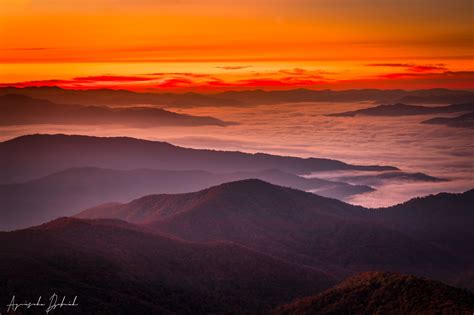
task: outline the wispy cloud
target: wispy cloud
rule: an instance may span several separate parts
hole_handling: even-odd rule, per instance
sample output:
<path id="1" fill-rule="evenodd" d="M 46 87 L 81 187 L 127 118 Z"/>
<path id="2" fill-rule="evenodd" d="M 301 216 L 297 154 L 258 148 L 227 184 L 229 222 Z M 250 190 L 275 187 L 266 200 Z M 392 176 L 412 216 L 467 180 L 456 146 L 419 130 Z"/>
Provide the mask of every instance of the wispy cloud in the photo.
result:
<path id="1" fill-rule="evenodd" d="M 254 72 L 242 75 L 237 78 L 219 74 L 214 75 L 202 73 L 180 72 L 159 72 L 133 76 L 113 75 L 108 74 L 102 75 L 76 77 L 71 79 L 24 81 L 9 83 L 0 83 L 0 87 L 12 86 L 17 87 L 42 86 L 57 86 L 69 89 L 125 89 L 139 91 L 197 91 L 201 92 L 212 91 L 222 91 L 232 89 L 282 89 L 301 88 L 318 89 L 322 88 L 329 89 L 378 88 L 384 89 L 391 88 L 411 89 L 440 87 L 451 88 L 474 88 L 474 71 L 402 71 L 383 73 L 352 79 L 338 79 L 331 76 L 324 75 L 318 70 L 308 70 L 300 68 L 258 73 Z"/>
<path id="2" fill-rule="evenodd" d="M 386 79 L 435 79 L 474 79 L 474 71 L 461 71 L 455 72 L 451 71 L 435 72 L 437 73 L 418 71 L 411 72 L 400 72 L 381 74 L 376 77 Z"/>
<path id="3" fill-rule="evenodd" d="M 216 66 L 216 68 L 224 70 L 239 70 L 248 68 L 253 67 L 248 65 L 246 66 Z"/>
<path id="4" fill-rule="evenodd" d="M 0 47 L 0 52 L 1 50 L 6 51 L 38 51 L 47 50 L 51 48 L 39 47 L 15 47 L 13 48 L 7 48 L 1 49 Z"/>
<path id="5" fill-rule="evenodd" d="M 415 72 L 427 72 L 446 71 L 448 70 L 445 64 L 423 65 L 414 64 L 408 63 L 373 63 L 371 64 L 367 64 L 367 66 L 374 67 L 388 67 L 403 68 L 408 71 Z"/>
<path id="6" fill-rule="evenodd" d="M 106 75 L 101 75 L 99 76 L 93 76 L 77 77 L 72 80 L 74 82 L 127 82 L 146 81 L 150 81 L 154 78 L 135 76 L 128 76 Z"/>
<path id="7" fill-rule="evenodd" d="M 145 74 L 145 75 L 157 77 L 180 77 L 199 78 L 207 78 L 212 76 L 209 74 L 203 73 L 183 72 L 154 72 L 156 73 L 151 73 Z"/>

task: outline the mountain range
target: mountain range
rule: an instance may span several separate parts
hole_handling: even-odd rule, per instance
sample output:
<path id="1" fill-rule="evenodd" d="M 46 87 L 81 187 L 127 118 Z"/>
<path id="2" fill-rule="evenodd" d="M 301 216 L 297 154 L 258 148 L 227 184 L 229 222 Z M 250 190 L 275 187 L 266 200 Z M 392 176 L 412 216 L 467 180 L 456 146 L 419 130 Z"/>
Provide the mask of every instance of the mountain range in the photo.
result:
<path id="1" fill-rule="evenodd" d="M 432 183 L 449 181 L 448 179 L 431 176 L 420 172 L 412 173 L 397 171 L 389 171 L 373 174 L 366 174 L 368 173 L 360 174 L 355 173 L 348 175 L 337 175 L 337 172 L 335 175 L 331 176 L 331 180 L 346 182 L 359 185 L 369 185 L 373 186 L 382 185 L 387 181 L 408 182 L 432 182 Z"/>
<path id="2" fill-rule="evenodd" d="M 0 260 L 0 305 L 7 305 L 15 292 L 21 292 L 24 300 L 50 296 L 54 292 L 71 298 L 77 295 L 80 311 L 93 314 L 104 313 L 128 314 L 132 313 L 189 314 L 307 314 L 362 313 L 368 311 L 398 311 L 409 314 L 438 308 L 447 312 L 472 311 L 472 292 L 418 277 L 428 277 L 455 285 L 463 285 L 472 289 L 474 282 L 466 281 L 473 272 L 472 239 L 474 189 L 458 195 L 445 193 L 414 199 L 391 208 L 367 209 L 310 193 L 274 185 L 257 179 L 249 179 L 220 185 L 192 193 L 148 195 L 126 203 L 110 203 L 84 210 L 72 218 L 60 218 L 38 226 L 11 232 L 0 232 L 0 250 L 8 259 Z M 360 273 L 368 270 L 383 270 L 388 272 Z M 334 287 L 336 283 L 347 277 L 353 277 Z"/>
<path id="3" fill-rule="evenodd" d="M 89 167 L 68 169 L 22 183 L 5 185 L 0 185 L 0 230 L 9 230 L 22 228 L 46 222 L 58 217 L 72 215 L 83 209 L 111 201 L 125 202 L 145 195 L 161 193 L 180 193 L 196 191 L 223 183 L 242 179 L 257 178 L 276 184 L 304 190 L 311 190 L 325 196 L 342 199 L 358 194 L 373 191 L 372 187 L 361 185 L 355 185 L 313 178 L 309 179 L 275 169 L 251 172 L 213 173 L 199 170 L 181 171 L 145 169 L 125 170 L 118 170 Z"/>
<path id="4" fill-rule="evenodd" d="M 423 106 L 409 105 L 401 103 L 397 103 L 392 105 L 378 105 L 378 106 L 340 113 L 329 114 L 326 116 L 341 117 L 353 117 L 361 115 L 362 116 L 397 116 L 420 115 L 458 112 L 474 110 L 474 103 L 470 102 L 470 103 L 455 104 L 444 106 Z"/>
<path id="5" fill-rule="evenodd" d="M 41 124 L 76 125 L 119 125 L 146 128 L 146 127 L 167 126 L 194 126 L 213 125 L 222 127 L 234 124 L 211 117 L 194 116 L 175 113 L 162 109 L 142 106 L 128 107 L 120 107 L 114 108 L 105 106 L 101 106 L 62 104 L 57 104 L 45 99 L 32 98 L 24 95 L 9 94 L 0 96 L 0 125 L 4 126 L 21 125 Z"/>
<path id="6" fill-rule="evenodd" d="M 100 89 L 94 90 L 73 90 L 56 87 L 27 87 L 23 88 L 3 87 L 0 91 L 0 95 L 13 94 L 20 94 L 36 98 L 45 99 L 62 104 L 98 105 L 119 106 L 126 105 L 147 104 L 162 107 L 228 106 L 251 106 L 265 104 L 308 102 L 348 102 L 373 101 L 377 103 L 386 102 L 403 102 L 417 104 L 448 104 L 470 102 L 474 101 L 474 92 L 468 91 L 441 89 L 413 90 L 414 91 L 368 89 L 335 91 L 331 90 L 321 90 L 299 89 L 276 91 L 253 90 L 237 91 L 230 91 L 212 94 L 181 93 L 141 93 L 123 90 Z"/>
<path id="7" fill-rule="evenodd" d="M 0 229 L 23 229 L 0 233 L 0 251 L 5 259 L 0 259 L 0 313 L 4 312 L 13 295 L 19 302 L 36 301 L 40 296 L 46 303 L 52 294 L 78 299 L 77 312 L 91 314 L 319 314 L 405 313 L 436 312 L 468 314 L 473 313 L 474 267 L 474 211 L 474 190 L 458 193 L 442 193 L 418 198 L 390 207 L 372 209 L 351 205 L 340 200 L 352 195 L 372 191 L 369 185 L 388 180 L 435 182 L 446 180 L 420 173 L 405 173 L 392 166 L 354 165 L 335 160 L 181 148 L 168 143 L 127 138 L 107 138 L 59 135 L 31 135 L 0 142 Z M 342 175 L 331 180 L 302 176 L 327 171 Z M 32 313 L 43 313 L 44 309 L 36 305 Z M 57 309 L 58 313 L 68 313 L 71 309 Z"/>
<path id="8" fill-rule="evenodd" d="M 261 153 L 252 154 L 235 151 L 223 151 L 183 148 L 164 142 L 152 141 L 121 137 L 102 138 L 98 137 L 58 135 L 29 135 L 19 137 L 0 143 L 0 171 L 2 175 L 0 184 L 8 184 L 28 181 L 70 168 L 81 167 L 94 167 L 121 170 L 129 170 L 138 168 L 168 170 L 200 170 L 219 173 L 226 172 L 251 172 L 275 169 L 294 174 L 307 174 L 318 171 L 343 170 L 393 171 L 398 169 L 392 166 L 368 165 L 353 165 L 335 160 L 320 158 L 303 158 L 273 155 Z"/>
<path id="9" fill-rule="evenodd" d="M 0 260 L 0 302 L 2 308 L 10 302 L 12 295 L 21 301 L 29 299 L 37 300 L 40 295 L 45 301 L 54 293 L 78 298 L 80 313 L 95 314 L 152 314 L 199 314 L 259 311 L 304 294 L 312 294 L 335 282 L 329 275 L 314 269 L 288 263 L 239 245 L 225 242 L 197 244 L 163 236 L 123 222 L 110 220 L 86 220 L 62 218 L 37 227 L 0 234 L 0 250 L 8 259 Z"/>
<path id="10" fill-rule="evenodd" d="M 241 91 L 229 91 L 216 94 L 216 96 L 223 97 L 227 99 L 237 100 L 245 104 L 253 104 L 251 105 L 282 103 L 315 102 L 349 102 L 372 101 L 376 103 L 391 102 L 413 101 L 413 103 L 440 104 L 446 104 L 462 102 L 472 102 L 474 99 L 474 92 L 470 91 L 460 91 L 441 89 L 413 90 L 414 91 L 396 90 L 362 89 L 344 90 L 325 90 L 295 89 L 294 90 L 272 91 L 259 90 Z"/>
<path id="11" fill-rule="evenodd" d="M 460 243 L 460 240 L 474 239 L 474 234 L 465 223 L 474 221 L 471 206 L 474 200 L 474 190 L 461 194 L 442 194 L 414 200 L 391 208 L 371 209 L 349 205 L 343 202 L 288 188 L 277 186 L 255 179 L 224 184 L 194 193 L 171 195 L 149 195 L 124 204 L 111 203 L 88 209 L 80 213 L 76 217 L 90 219 L 117 219 L 140 225 L 164 234 L 195 242 L 227 241 L 236 243 L 293 263 L 325 270 L 339 279 L 360 271 L 373 270 L 387 270 L 414 274 L 453 282 L 459 274 L 468 273 L 474 261 L 472 254 L 465 253 L 473 247 L 468 243 Z"/>
<path id="12" fill-rule="evenodd" d="M 467 128 L 474 129 L 474 112 L 469 113 L 465 114 L 459 116 L 450 118 L 444 117 L 437 117 L 423 121 L 422 123 L 426 124 L 445 125 L 450 127 L 461 128 Z"/>
<path id="13" fill-rule="evenodd" d="M 15 94 L 19 94 L 35 98 L 45 99 L 62 104 L 70 104 L 112 106 L 134 105 L 143 104 L 154 105 L 158 107 L 203 106 L 219 106 L 223 105 L 230 106 L 236 106 L 241 105 L 239 102 L 228 99 L 215 98 L 210 96 L 193 93 L 176 94 L 170 93 L 141 93 L 124 90 L 98 89 L 94 90 L 77 90 L 65 89 L 57 87 L 29 87 L 23 88 L 5 87 L 0 89 L 0 95 Z"/>

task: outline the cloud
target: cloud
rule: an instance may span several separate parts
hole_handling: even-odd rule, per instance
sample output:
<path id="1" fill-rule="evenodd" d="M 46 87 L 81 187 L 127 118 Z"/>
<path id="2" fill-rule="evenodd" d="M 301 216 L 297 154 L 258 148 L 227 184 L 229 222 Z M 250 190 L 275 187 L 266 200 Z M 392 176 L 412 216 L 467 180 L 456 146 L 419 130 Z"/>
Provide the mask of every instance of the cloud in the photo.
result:
<path id="1" fill-rule="evenodd" d="M 10 48 L 0 49 L 0 51 L 34 51 L 48 50 L 50 48 L 40 47 L 18 47 L 14 48 Z"/>
<path id="2" fill-rule="evenodd" d="M 318 74 L 319 70 L 309 70 L 298 68 L 288 70 L 284 69 L 278 71 L 263 73 L 250 73 L 245 77 L 233 78 L 223 75 L 214 75 L 199 73 L 178 72 L 172 73 L 160 72 L 134 76 L 103 75 L 76 77 L 71 79 L 26 81 L 11 83 L 0 83 L 0 87 L 57 86 L 68 89 L 127 89 L 127 90 L 156 92 L 157 90 L 186 92 L 191 91 L 205 92 L 210 91 L 222 91 L 232 89 L 266 89 L 271 90 L 299 88 L 352 89 L 356 88 L 405 89 L 419 89 L 439 87 L 461 89 L 474 89 L 474 71 L 438 71 L 434 72 L 422 71 L 401 71 L 378 74 L 365 77 L 350 79 L 332 79 Z"/>
<path id="3" fill-rule="evenodd" d="M 405 68 L 406 71 L 415 72 L 426 72 L 447 71 L 447 69 L 445 64 L 426 65 L 421 65 L 406 63 L 374 63 L 372 64 L 367 64 L 367 66 L 374 67 L 390 67 Z"/>
<path id="4" fill-rule="evenodd" d="M 283 69 L 278 71 L 279 73 L 293 75 L 307 75 L 309 71 L 305 69 L 301 68 L 294 68 L 292 69 Z"/>
<path id="5" fill-rule="evenodd" d="M 291 69 L 282 69 L 272 75 L 284 75 L 288 76 L 295 77 L 310 79 L 314 80 L 315 79 L 324 79 L 326 78 L 322 75 L 329 74 L 334 74 L 333 72 L 329 72 L 322 70 L 309 70 L 301 68 L 295 68 Z"/>
<path id="6" fill-rule="evenodd" d="M 364 88 L 393 89 L 406 89 L 410 90 L 417 89 L 445 88 L 452 89 L 474 89 L 474 71 L 446 71 L 442 72 L 423 73 L 417 72 L 397 72 L 374 75 L 369 77 L 356 79 L 344 80 L 336 80 L 324 87 L 329 88 L 343 89 Z"/>
<path id="7" fill-rule="evenodd" d="M 323 81 L 310 80 L 304 79 L 300 79 L 292 77 L 285 77 L 279 79 L 265 78 L 242 80 L 237 81 L 237 86 L 261 87 L 278 87 L 276 86 L 283 87 L 310 86 L 319 84 L 325 82 Z"/>
<path id="8" fill-rule="evenodd" d="M 216 68 L 224 70 L 239 70 L 249 68 L 253 66 L 217 66 Z"/>
<path id="9" fill-rule="evenodd" d="M 234 81 L 212 80 L 208 81 L 209 86 L 215 87 L 226 88 L 274 88 L 309 87 L 317 85 L 325 82 L 326 81 L 317 80 L 303 79 L 292 77 L 288 77 L 276 78 L 266 77 L 268 78 L 246 79 Z"/>
<path id="10" fill-rule="evenodd" d="M 118 88 L 134 90 L 141 90 L 161 88 L 166 89 L 171 89 L 185 87 L 190 87 L 201 84 L 203 78 L 210 79 L 210 75 L 205 75 L 189 73 L 154 73 L 147 76 L 130 76 L 108 75 L 104 75 L 77 77 L 71 79 L 57 80 L 45 80 L 27 81 L 12 83 L 0 83 L 0 87 L 42 87 L 46 87 L 57 86 L 69 89 L 89 89 Z"/>
<path id="11" fill-rule="evenodd" d="M 474 79 L 474 71 L 460 71 L 456 72 L 448 71 L 432 73 L 430 71 L 429 73 L 417 71 L 411 72 L 400 72 L 381 74 L 376 77 L 383 79 Z"/>
<path id="12" fill-rule="evenodd" d="M 72 81 L 77 82 L 127 82 L 146 81 L 150 81 L 155 79 L 147 77 L 131 76 L 127 76 L 105 75 L 101 75 L 99 76 L 93 76 L 77 77 L 72 80 Z"/>
<path id="13" fill-rule="evenodd" d="M 166 89 L 167 88 L 176 88 L 193 86 L 195 82 L 193 80 L 184 78 L 173 78 L 164 81 L 155 85 L 154 87 L 158 88 L 162 88 Z"/>
<path id="14" fill-rule="evenodd" d="M 203 78 L 210 77 L 210 74 L 201 73 L 183 72 L 157 72 L 153 73 L 149 73 L 144 75 L 159 77 L 171 77 L 169 76 L 176 77 L 182 77 L 199 78 Z"/>

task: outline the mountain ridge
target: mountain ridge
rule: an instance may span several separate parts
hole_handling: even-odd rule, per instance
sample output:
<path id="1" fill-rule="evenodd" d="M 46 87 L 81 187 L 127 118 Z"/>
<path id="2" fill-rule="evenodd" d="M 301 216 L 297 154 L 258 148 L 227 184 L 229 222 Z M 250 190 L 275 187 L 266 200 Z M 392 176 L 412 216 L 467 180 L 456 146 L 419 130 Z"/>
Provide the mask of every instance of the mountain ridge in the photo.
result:
<path id="1" fill-rule="evenodd" d="M 211 117 L 205 116 L 195 116 L 177 113 L 163 109 L 140 106 L 115 108 L 104 106 L 65 104 L 54 103 L 48 100 L 33 98 L 24 95 L 8 94 L 6 95 L 0 95 L 0 125 L 6 126 L 19 125 L 50 124 L 67 125 L 71 124 L 78 125 L 122 125 L 142 128 L 160 126 L 196 126 L 211 125 L 224 127 L 236 124 L 227 122 Z"/>
<path id="2" fill-rule="evenodd" d="M 148 168 L 155 169 L 181 170 L 198 169 L 213 172 L 224 172 L 255 171 L 273 168 L 298 175 L 320 170 L 342 170 L 340 169 L 377 171 L 390 170 L 399 170 L 392 166 L 366 165 L 351 165 L 341 161 L 324 158 L 302 158 L 261 153 L 247 153 L 236 151 L 221 151 L 217 150 L 184 148 L 164 142 L 145 140 L 126 137 L 97 137 L 73 135 L 51 135 L 37 134 L 18 137 L 0 143 L 0 170 L 3 174 L 1 183 L 11 183 L 25 181 L 40 177 L 69 168 L 85 166 L 119 169 Z"/>
<path id="3" fill-rule="evenodd" d="M 351 111 L 329 114 L 325 116 L 338 117 L 354 117 L 359 115 L 366 116 L 398 116 L 421 115 L 429 114 L 450 113 L 456 112 L 469 111 L 474 109 L 474 102 L 468 103 L 454 104 L 443 106 L 429 107 L 427 106 L 411 105 L 400 103 L 389 105 L 382 105 Z"/>
<path id="4" fill-rule="evenodd" d="M 141 93 L 125 90 L 96 89 L 92 90 L 75 90 L 56 87 L 26 87 L 22 88 L 4 87 L 0 89 L 0 95 L 7 94 L 23 94 L 33 97 L 46 98 L 58 103 L 71 104 L 96 105 L 94 104 L 115 106 L 119 105 L 150 104 L 160 107 L 184 107 L 207 106 L 252 106 L 271 103 L 298 102 L 349 102 L 360 101 L 393 102 L 410 101 L 411 103 L 442 104 L 468 102 L 474 100 L 474 92 L 465 90 L 431 89 L 409 91 L 397 89 L 390 90 L 368 89 L 332 90 L 295 89 L 269 91 L 263 90 L 258 90 L 227 91 L 210 94 L 188 93 Z"/>
<path id="5" fill-rule="evenodd" d="M 289 304 L 278 307 L 270 314 L 277 315 L 330 314 L 426 314 L 438 313 L 449 314 L 470 314 L 474 309 L 474 296 L 471 292 L 450 286 L 433 280 L 395 273 L 383 272 L 365 272 L 347 279 L 334 287 L 315 296 L 299 299 Z"/>
<path id="6" fill-rule="evenodd" d="M 226 242 L 199 244 L 167 237 L 124 222 L 107 220 L 83 220 L 75 218 L 61 218 L 40 226 L 18 231 L 0 233 L 0 249 L 9 259 L 0 261 L 0 302 L 6 306 L 12 294 L 26 296 L 47 296 L 53 292 L 69 295 L 77 295 L 81 312 L 96 313 L 115 311 L 120 314 L 141 311 L 147 312 L 160 310 L 165 313 L 196 314 L 258 311 L 305 293 L 316 292 L 334 283 L 332 277 L 315 269 L 290 264 L 236 244 Z M 122 297 L 118 305 L 115 300 L 117 296 Z M 37 281 L 35 285 L 31 285 L 31 277 Z"/>
<path id="7" fill-rule="evenodd" d="M 389 225 L 383 209 L 369 209 L 350 205 L 340 201 L 288 188 L 280 187 L 254 179 L 223 184 L 190 194 L 172 195 L 154 195 L 142 197 L 129 203 L 88 209 L 78 214 L 79 218 L 114 218 L 145 226 L 165 234 L 196 242 L 224 240 L 242 244 L 294 263 L 320 268 L 324 266 L 340 277 L 356 272 L 370 269 L 391 270 L 408 273 L 415 273 L 442 279 L 452 279 L 455 265 L 460 270 L 467 267 L 469 261 L 457 257 L 464 247 L 456 247 L 454 252 L 432 241 L 430 234 L 424 236 L 411 232 L 406 227 L 414 223 L 409 220 L 393 226 Z M 456 228 L 443 236 L 447 239 L 466 230 L 457 220 Z M 443 215 L 437 220 L 443 223 Z M 459 193 L 456 198 L 464 196 Z"/>
<path id="8" fill-rule="evenodd" d="M 474 112 L 463 114 L 462 115 L 450 118 L 446 117 L 437 117 L 423 121 L 422 123 L 425 124 L 443 125 L 456 128 L 467 128 L 474 129 Z"/>

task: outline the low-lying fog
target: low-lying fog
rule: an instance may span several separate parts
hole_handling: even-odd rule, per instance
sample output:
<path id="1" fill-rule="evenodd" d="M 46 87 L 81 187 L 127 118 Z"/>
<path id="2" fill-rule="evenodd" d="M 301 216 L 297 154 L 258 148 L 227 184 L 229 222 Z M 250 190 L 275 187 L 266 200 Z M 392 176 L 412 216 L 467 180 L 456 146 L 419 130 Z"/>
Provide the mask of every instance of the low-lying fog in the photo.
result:
<path id="1" fill-rule="evenodd" d="M 161 127 L 141 129 L 116 126 L 99 127 L 95 126 L 55 126 L 49 125 L 17 126 L 0 129 L 1 141 L 21 135 L 33 133 L 54 133 L 81 134 L 103 136 L 126 136 L 171 142 L 179 146 L 268 153 L 306 157 L 325 157 L 357 164 L 368 164 L 393 165 L 406 172 L 421 172 L 434 176 L 451 180 L 439 182 L 408 182 L 397 179 L 381 181 L 375 185 L 376 191 L 354 197 L 350 202 L 371 207 L 386 206 L 401 202 L 413 197 L 444 191 L 460 192 L 474 187 L 474 130 L 433 125 L 420 124 L 421 121 L 434 117 L 444 117 L 455 116 L 459 114 L 394 117 L 327 117 L 326 114 L 374 106 L 370 103 L 299 103 L 297 104 L 271 105 L 244 108 L 232 107 L 213 107 L 180 109 L 174 108 L 168 109 L 182 113 L 204 116 L 210 116 L 227 121 L 239 122 L 239 125 L 226 127 L 208 126 L 204 127 Z M 329 178 L 335 178 L 341 174 L 304 174 L 311 176 Z"/>

